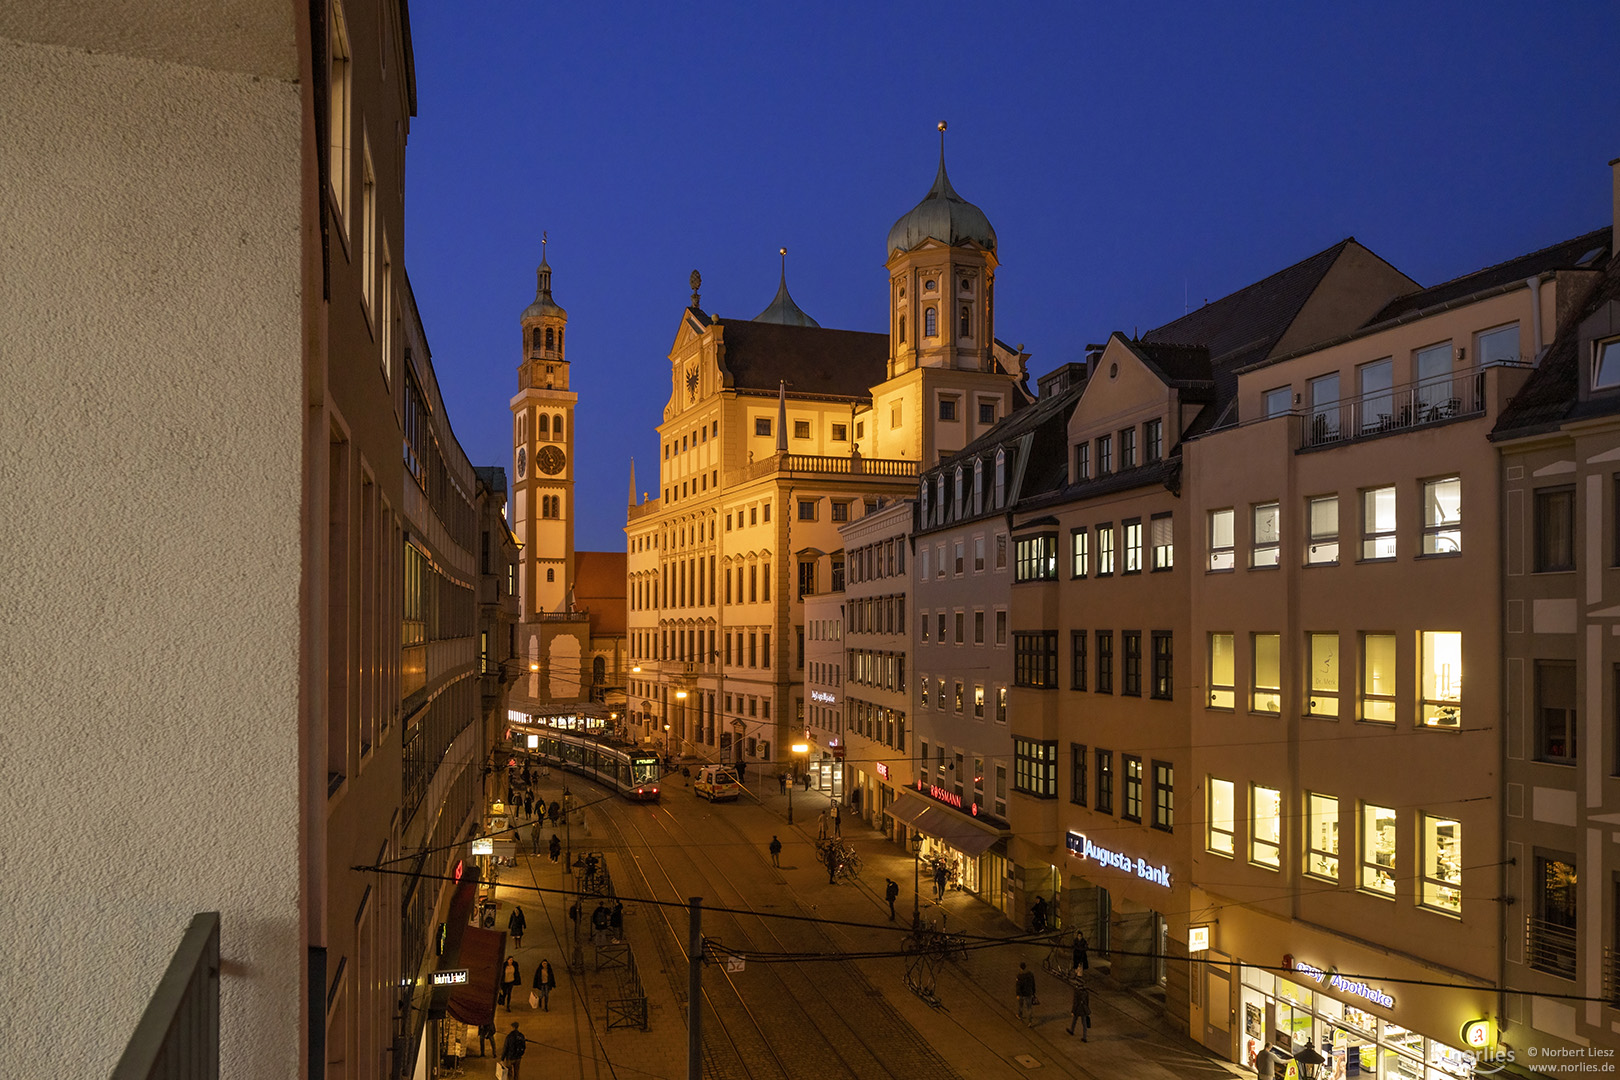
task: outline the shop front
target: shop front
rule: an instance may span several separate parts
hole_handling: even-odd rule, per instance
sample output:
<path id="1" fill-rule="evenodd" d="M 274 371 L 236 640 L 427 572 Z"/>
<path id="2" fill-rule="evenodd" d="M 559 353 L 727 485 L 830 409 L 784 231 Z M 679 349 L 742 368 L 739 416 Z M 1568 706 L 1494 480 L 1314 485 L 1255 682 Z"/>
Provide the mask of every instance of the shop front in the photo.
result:
<path id="1" fill-rule="evenodd" d="M 921 839 L 920 857 L 925 875 L 933 874 L 936 883 L 943 877 L 946 893 L 964 890 L 1003 909 L 1002 887 L 1007 865 L 1002 853 L 1010 831 L 999 823 L 966 814 L 943 802 L 932 799 L 912 790 L 903 790 L 887 808 L 887 815 Z"/>
<path id="2" fill-rule="evenodd" d="M 1189 989 L 1185 963 L 1187 890 L 1182 877 L 1162 860 L 1168 852 L 1147 842 L 1133 847 L 1129 833 L 1119 839 L 1108 835 L 1105 842 L 1073 829 L 1065 834 L 1065 865 L 1056 876 L 1065 879 L 1063 893 L 1054 906 L 1067 914 L 1068 927 L 1086 938 L 1092 953 L 1120 984 L 1163 992 L 1167 1011 L 1178 1018 L 1184 1015 Z M 1046 879 L 1046 867 L 1033 867 L 1038 879 Z M 1144 842 L 1169 839 L 1143 834 Z"/>

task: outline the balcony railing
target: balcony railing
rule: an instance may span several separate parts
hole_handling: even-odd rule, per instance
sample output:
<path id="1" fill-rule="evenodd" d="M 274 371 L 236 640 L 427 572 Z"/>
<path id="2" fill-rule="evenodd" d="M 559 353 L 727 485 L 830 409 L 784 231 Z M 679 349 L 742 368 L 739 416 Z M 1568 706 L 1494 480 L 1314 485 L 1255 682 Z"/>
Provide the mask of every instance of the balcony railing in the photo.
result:
<path id="1" fill-rule="evenodd" d="M 779 472 L 804 473 L 882 478 L 916 478 L 919 474 L 917 460 L 870 458 L 856 455 L 842 456 L 799 454 L 776 454 L 753 462 L 734 472 L 729 472 L 725 478 L 727 485 L 743 482 Z"/>
<path id="2" fill-rule="evenodd" d="M 1526 918 L 1526 962 L 1531 968 L 1572 980 L 1576 977 L 1576 928 L 1558 925 L 1542 919 Z"/>
<path id="3" fill-rule="evenodd" d="M 1603 994 L 1612 1007 L 1620 1008 L 1620 955 L 1613 946 L 1604 949 L 1603 968 Z"/>
<path id="4" fill-rule="evenodd" d="M 114 1080 L 218 1080 L 220 1053 L 220 915 L 215 911 L 195 915 L 110 1078 Z"/>
<path id="5" fill-rule="evenodd" d="M 1446 375 L 1382 389 L 1314 407 L 1303 413 L 1300 449 L 1314 449 L 1433 425 L 1456 419 L 1483 415 L 1487 408 L 1485 367 L 1476 367 Z"/>

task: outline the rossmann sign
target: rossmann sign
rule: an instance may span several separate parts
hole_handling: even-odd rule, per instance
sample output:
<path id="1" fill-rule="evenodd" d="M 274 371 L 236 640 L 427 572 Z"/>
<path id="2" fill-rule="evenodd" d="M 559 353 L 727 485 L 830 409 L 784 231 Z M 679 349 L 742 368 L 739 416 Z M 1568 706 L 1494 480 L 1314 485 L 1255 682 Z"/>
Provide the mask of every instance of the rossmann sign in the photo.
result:
<path id="1" fill-rule="evenodd" d="M 1067 846 L 1072 856 L 1133 875 L 1145 881 L 1168 888 L 1171 884 L 1171 875 L 1167 866 L 1149 864 L 1145 860 L 1103 847 L 1092 842 L 1083 833 L 1067 832 Z"/>

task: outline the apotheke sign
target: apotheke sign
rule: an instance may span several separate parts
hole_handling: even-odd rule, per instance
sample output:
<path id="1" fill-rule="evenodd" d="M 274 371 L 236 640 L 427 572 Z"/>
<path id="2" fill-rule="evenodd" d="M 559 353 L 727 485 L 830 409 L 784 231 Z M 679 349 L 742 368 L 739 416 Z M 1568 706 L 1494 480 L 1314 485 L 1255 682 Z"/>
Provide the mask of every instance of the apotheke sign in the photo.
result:
<path id="1" fill-rule="evenodd" d="M 1149 864 L 1144 860 L 1102 847 L 1090 841 L 1085 835 L 1070 831 L 1067 835 L 1067 846 L 1073 856 L 1095 861 L 1102 865 L 1135 875 L 1143 880 L 1168 888 L 1171 884 L 1171 875 L 1167 866 Z"/>
<path id="2" fill-rule="evenodd" d="M 1328 987 L 1339 992 L 1360 997 L 1387 1009 L 1394 1009 L 1395 999 L 1380 989 L 1365 983 L 1344 978 L 1335 972 L 1330 972 L 1296 960 L 1293 963 L 1293 970 L 1309 977 L 1319 984 L 1325 982 Z"/>

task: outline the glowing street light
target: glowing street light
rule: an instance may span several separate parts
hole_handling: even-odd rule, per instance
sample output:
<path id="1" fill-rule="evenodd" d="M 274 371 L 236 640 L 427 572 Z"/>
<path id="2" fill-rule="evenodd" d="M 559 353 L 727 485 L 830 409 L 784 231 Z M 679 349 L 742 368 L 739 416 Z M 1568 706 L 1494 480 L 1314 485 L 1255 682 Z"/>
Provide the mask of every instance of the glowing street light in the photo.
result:
<path id="1" fill-rule="evenodd" d="M 787 821 L 788 825 L 793 825 L 793 814 L 792 799 L 793 789 L 795 785 L 797 768 L 797 760 L 798 756 L 807 754 L 810 748 L 808 743 L 793 743 L 790 748 L 794 758 L 794 769 L 789 778 L 788 791 L 788 816 Z"/>

